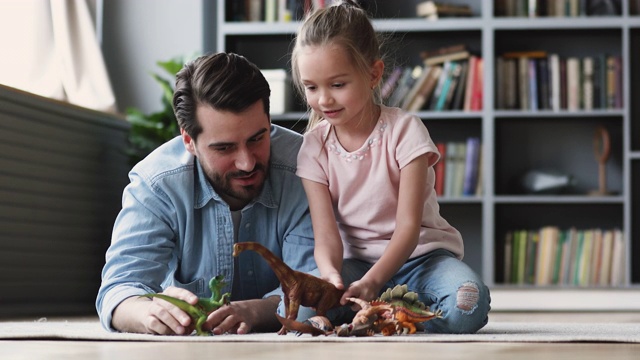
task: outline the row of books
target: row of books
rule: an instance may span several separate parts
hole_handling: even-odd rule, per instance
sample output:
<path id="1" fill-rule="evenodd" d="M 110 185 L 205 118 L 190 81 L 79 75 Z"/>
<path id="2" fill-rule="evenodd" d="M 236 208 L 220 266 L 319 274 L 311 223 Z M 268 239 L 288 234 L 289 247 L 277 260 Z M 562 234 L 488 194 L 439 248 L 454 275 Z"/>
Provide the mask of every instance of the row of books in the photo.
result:
<path id="1" fill-rule="evenodd" d="M 590 16 L 620 16 L 622 7 L 619 0 L 495 0 L 495 11 L 498 16 L 519 17 L 567 17 Z M 303 14 L 312 9 L 331 5 L 335 0 L 227 0 L 228 18 L 232 21 L 260 21 L 271 22 L 278 21 L 285 22 L 303 18 Z M 468 4 L 447 3 L 442 1 L 423 1 L 416 4 L 416 16 L 431 19 L 437 19 L 441 17 L 464 16 L 474 16 L 472 10 Z M 637 12 L 637 0 L 631 0 L 631 9 Z M 368 2 L 364 2 L 363 6 L 367 8 Z"/>
<path id="2" fill-rule="evenodd" d="M 623 91 L 622 86 L 622 61 L 620 56 L 602 54 L 583 57 L 562 57 L 554 53 L 549 54 L 544 51 L 508 52 L 496 58 L 496 109 L 544 110 L 567 110 L 618 109 L 622 108 Z"/>
<path id="3" fill-rule="evenodd" d="M 537 230 L 519 230 L 508 232 L 505 237 L 504 258 L 504 284 L 527 284 L 541 286 L 550 286 L 555 285 L 589 287 L 599 286 L 610 287 L 623 285 L 625 281 L 625 270 L 626 256 L 624 236 L 622 231 L 618 229 L 594 229 L 578 230 L 574 227 L 563 231 L 554 226 L 547 226 Z"/>
<path id="4" fill-rule="evenodd" d="M 552 17 L 567 17 L 590 16 L 616 16 L 621 14 L 621 7 L 620 0 L 496 0 L 496 14 L 501 16 L 518 17 L 541 17 L 545 16 Z"/>
<path id="5" fill-rule="evenodd" d="M 428 20 L 436 20 L 443 17 L 469 17 L 474 16 L 471 7 L 467 4 L 456 4 L 433 1 L 424 1 L 416 4 L 416 14 L 418 17 L 422 17 Z"/>
<path id="6" fill-rule="evenodd" d="M 235 0 L 231 1 L 227 0 L 227 11 L 226 18 L 230 21 L 272 22 L 289 22 L 295 20 L 302 19 L 305 14 L 315 8 L 322 8 L 330 5 L 337 0 Z"/>
<path id="7" fill-rule="evenodd" d="M 435 191 L 438 196 L 451 198 L 467 196 L 474 196 L 482 194 L 482 146 L 479 138 L 475 137 L 470 137 L 464 142 L 437 142 L 436 145 L 440 154 L 440 161 L 434 166 L 435 176 Z"/>
<path id="8" fill-rule="evenodd" d="M 396 67 L 386 79 L 382 87 L 382 97 L 387 105 L 401 108 L 407 111 L 414 112 L 422 110 L 440 111 L 447 110 L 456 110 L 475 111 L 482 110 L 483 59 L 472 54 L 461 45 L 454 45 L 449 47 L 422 53 L 422 64 L 414 66 Z"/>

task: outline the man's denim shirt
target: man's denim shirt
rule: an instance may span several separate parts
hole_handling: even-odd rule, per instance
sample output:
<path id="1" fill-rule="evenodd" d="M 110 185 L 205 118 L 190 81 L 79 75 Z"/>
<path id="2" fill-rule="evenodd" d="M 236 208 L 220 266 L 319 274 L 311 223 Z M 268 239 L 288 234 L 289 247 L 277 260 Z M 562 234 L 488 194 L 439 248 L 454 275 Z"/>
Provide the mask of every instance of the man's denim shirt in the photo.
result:
<path id="1" fill-rule="evenodd" d="M 214 190 L 206 178 L 199 164 L 185 148 L 179 136 L 160 147 L 133 168 L 129 175 L 131 183 L 124 190 L 121 210 L 115 222 L 111 244 L 106 254 L 106 263 L 102 273 L 102 282 L 97 298 L 96 307 L 104 329 L 114 330 L 111 326 L 112 313 L 116 306 L 128 297 L 141 295 L 150 292 L 159 292 L 170 285 L 185 288 L 200 297 L 212 296 L 207 284 L 212 277 L 221 274 L 229 284 L 222 291 L 231 291 L 234 271 L 234 260 L 232 253 L 234 241 L 233 226 L 229 207 Z M 272 124 L 269 175 L 260 196 L 243 209 L 238 238 L 238 242 L 259 241 L 293 268 L 305 272 L 316 268 L 313 258 L 313 235 L 307 200 L 300 179 L 295 175 L 297 154 L 302 142 L 301 135 Z M 241 290 L 241 294 L 231 294 L 234 300 L 266 297 L 278 289 L 279 282 L 266 262 L 255 252 L 247 252 L 240 255 Z"/>

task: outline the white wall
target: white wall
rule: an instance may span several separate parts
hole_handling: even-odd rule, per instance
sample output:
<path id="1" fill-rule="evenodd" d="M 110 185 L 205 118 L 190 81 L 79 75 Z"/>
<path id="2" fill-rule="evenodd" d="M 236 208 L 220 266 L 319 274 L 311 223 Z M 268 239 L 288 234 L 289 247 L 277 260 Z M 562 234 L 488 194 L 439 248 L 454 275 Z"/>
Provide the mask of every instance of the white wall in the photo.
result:
<path id="1" fill-rule="evenodd" d="M 104 4 L 103 37 L 102 49 L 120 112 L 124 112 L 127 107 L 136 107 L 147 113 L 158 111 L 162 108 L 161 101 L 161 89 L 149 74 L 151 72 L 163 73 L 155 62 L 167 60 L 180 55 L 203 51 L 205 32 L 203 24 L 203 16 L 206 0 L 105 0 Z"/>

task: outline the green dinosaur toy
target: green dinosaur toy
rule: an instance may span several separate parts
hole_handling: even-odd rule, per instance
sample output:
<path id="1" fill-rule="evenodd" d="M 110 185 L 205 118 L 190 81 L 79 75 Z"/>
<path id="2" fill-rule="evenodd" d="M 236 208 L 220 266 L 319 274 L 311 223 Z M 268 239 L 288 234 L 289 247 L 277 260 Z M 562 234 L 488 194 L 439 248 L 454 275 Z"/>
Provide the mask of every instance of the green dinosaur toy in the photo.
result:
<path id="1" fill-rule="evenodd" d="M 143 297 L 152 298 L 156 297 L 166 301 L 178 307 L 187 313 L 195 323 L 196 335 L 210 335 L 210 333 L 202 330 L 202 326 L 210 313 L 224 305 L 229 304 L 230 293 L 221 294 L 221 290 L 227 283 L 223 281 L 224 277 L 223 275 L 219 275 L 212 278 L 208 284 L 212 294 L 210 298 L 199 298 L 197 304 L 192 305 L 183 300 L 162 294 L 151 293 L 140 296 Z"/>

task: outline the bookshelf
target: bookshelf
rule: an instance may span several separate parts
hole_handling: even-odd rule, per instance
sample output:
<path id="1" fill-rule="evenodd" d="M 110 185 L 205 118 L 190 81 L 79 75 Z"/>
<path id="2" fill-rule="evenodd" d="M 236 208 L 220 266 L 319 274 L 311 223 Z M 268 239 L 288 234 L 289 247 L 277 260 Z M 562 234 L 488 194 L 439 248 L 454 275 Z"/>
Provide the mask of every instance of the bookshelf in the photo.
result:
<path id="1" fill-rule="evenodd" d="M 412 66 L 421 63 L 420 51 L 437 49 L 455 44 L 464 44 L 469 52 L 483 58 L 482 109 L 473 111 L 453 110 L 435 111 L 417 110 L 436 142 L 463 142 L 470 137 L 481 138 L 482 192 L 471 196 L 443 197 L 439 199 L 442 215 L 461 231 L 465 240 L 465 262 L 480 273 L 494 294 L 505 293 L 504 297 L 494 296 L 494 306 L 507 309 L 549 309 L 549 294 L 557 293 L 566 305 L 557 304 L 556 308 L 593 309 L 593 304 L 580 307 L 581 299 L 587 294 L 598 296 L 616 293 L 616 299 L 599 305 L 604 309 L 640 309 L 640 303 L 632 301 L 640 289 L 640 222 L 633 221 L 640 213 L 640 103 L 632 101 L 640 96 L 640 19 L 636 0 L 622 0 L 619 16 L 548 16 L 544 13 L 506 16 L 505 5 L 513 0 L 441 0 L 444 4 L 469 5 L 473 15 L 469 17 L 443 17 L 434 21 L 415 17 L 416 0 L 393 1 L 369 1 L 370 12 L 374 14 L 374 27 L 384 37 L 387 71 L 399 65 Z M 624 235 L 625 252 L 624 281 L 619 287 L 513 284 L 504 282 L 505 237 L 508 232 L 521 229 L 536 230 L 546 226 L 585 229 L 620 229 Z M 557 54 L 561 57 L 586 57 L 606 54 L 619 56 L 622 69 L 621 106 L 610 108 L 575 109 L 506 109 L 498 106 L 497 61 L 506 52 L 539 50 Z M 288 68 L 291 43 L 299 23 L 295 20 L 286 22 L 243 21 L 232 20 L 228 0 L 217 3 L 217 50 L 238 52 L 265 69 Z M 529 194 L 516 185 L 528 170 L 548 170 L 571 175 L 576 185 L 558 194 Z M 587 193 L 598 188 L 598 164 L 594 157 L 594 130 L 603 125 L 610 135 L 611 151 L 606 167 L 608 195 L 592 196 Z M 298 98 L 286 114 L 271 116 L 275 123 L 301 131 L 306 123 L 304 107 Z M 504 303 L 499 299 L 520 299 L 515 302 Z"/>

